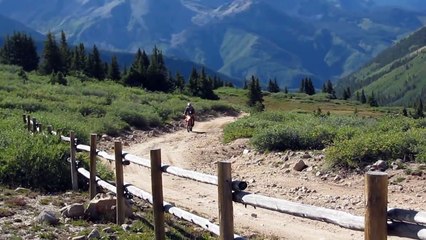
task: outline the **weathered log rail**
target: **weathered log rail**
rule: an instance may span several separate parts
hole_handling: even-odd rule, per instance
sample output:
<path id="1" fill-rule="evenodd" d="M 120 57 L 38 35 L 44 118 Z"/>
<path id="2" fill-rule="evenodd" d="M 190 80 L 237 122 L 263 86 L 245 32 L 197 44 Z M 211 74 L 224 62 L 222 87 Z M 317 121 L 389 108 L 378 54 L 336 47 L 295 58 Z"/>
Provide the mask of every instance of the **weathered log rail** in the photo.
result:
<path id="1" fill-rule="evenodd" d="M 204 229 L 213 233 L 219 236 L 219 226 L 213 223 L 209 220 L 205 218 L 196 215 L 182 209 L 176 207 L 169 203 L 164 200 L 163 205 L 165 211 L 179 218 L 196 224 Z M 153 198 L 151 194 L 128 183 L 125 183 L 127 191 L 153 205 Z M 96 176 L 96 181 L 98 185 L 105 189 L 114 193 L 116 193 L 116 190 L 115 186 L 103 180 Z M 90 172 L 83 168 L 78 168 L 78 172 L 87 179 L 91 178 L 90 177 Z M 234 239 L 244 239 L 240 236 L 234 235 Z"/>
<path id="2" fill-rule="evenodd" d="M 384 173 L 373 173 L 366 173 L 366 198 L 367 212 L 365 216 L 356 216 L 342 211 L 307 205 L 245 192 L 241 191 L 246 188 L 247 183 L 240 181 L 228 181 L 232 190 L 232 201 L 283 213 L 325 222 L 337 225 L 352 230 L 364 231 L 366 240 L 375 240 L 386 239 L 387 235 L 426 240 L 426 212 L 394 208 L 387 210 L 387 191 L 373 188 L 378 184 L 382 186 L 387 186 L 387 175 Z M 218 226 L 205 219 L 173 206 L 166 202 L 162 202 L 163 210 L 185 220 L 190 221 L 215 234 L 226 233 L 226 229 L 221 229 L 222 225 Z M 224 185 L 219 183 L 218 177 L 206 174 L 167 165 L 161 165 L 161 172 L 213 185 Z M 95 146 L 90 146 L 78 144 L 74 146 L 76 150 L 85 151 L 110 161 L 115 161 L 117 154 L 113 156 L 104 151 L 97 150 Z M 150 160 L 129 154 L 125 153 L 120 153 L 124 162 L 137 164 L 144 167 L 151 168 L 152 159 Z M 156 200 L 148 193 L 129 184 L 125 190 L 152 204 Z M 23 119 L 28 130 L 33 132 L 42 131 L 42 125 L 36 122 L 36 119 L 24 115 Z M 94 181 L 100 186 L 108 190 L 117 193 L 116 187 L 96 177 Z M 91 173 L 79 167 L 78 172 L 90 180 Z M 69 137 L 60 135 L 61 140 L 71 142 L 73 135 Z M 47 126 L 48 133 L 58 135 L 59 133 L 52 130 L 52 126 Z M 223 222 L 234 222 L 228 218 L 234 216 L 228 216 Z M 227 199 L 219 201 L 219 208 L 221 208 L 221 202 L 226 203 Z M 233 239 L 243 239 L 239 236 L 234 234 Z M 384 215 L 376 209 L 385 209 Z M 225 237 L 221 236 L 221 239 L 230 239 L 233 237 Z M 376 224 L 383 221 L 385 225 Z M 229 194 L 225 192 L 222 197 Z"/>

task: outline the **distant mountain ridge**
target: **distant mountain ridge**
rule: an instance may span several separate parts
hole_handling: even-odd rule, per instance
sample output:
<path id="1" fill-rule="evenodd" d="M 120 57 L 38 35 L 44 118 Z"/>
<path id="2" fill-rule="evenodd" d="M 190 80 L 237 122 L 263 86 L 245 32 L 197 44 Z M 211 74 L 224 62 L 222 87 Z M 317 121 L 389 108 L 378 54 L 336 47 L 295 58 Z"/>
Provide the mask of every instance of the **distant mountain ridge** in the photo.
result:
<path id="1" fill-rule="evenodd" d="M 398 39 L 424 25 L 425 14 L 420 11 L 426 8 L 426 2 L 414 1 L 418 6 L 409 1 L 359 0 L 234 0 L 100 0 L 96 1 L 80 0 L 39 0 L 36 5 L 32 0 L 21 0 L 18 5 L 15 0 L 0 0 L 0 13 L 26 24 L 41 32 L 65 30 L 70 37 L 70 41 L 76 43 L 82 42 L 90 46 L 94 44 L 103 49 L 128 51 L 133 52 L 139 47 L 149 51 L 155 45 L 162 49 L 166 55 L 174 56 L 203 64 L 217 71 L 235 78 L 244 79 L 253 74 L 258 75 L 264 84 L 270 79 L 276 77 L 281 86 L 298 87 L 301 77 L 312 76 L 315 84 L 318 88 L 324 80 L 337 78 L 349 74 Z"/>
<path id="2" fill-rule="evenodd" d="M 426 27 L 420 29 L 379 54 L 361 69 L 340 80 L 337 84 L 337 89 L 340 91 L 349 87 L 353 92 L 357 91 L 359 92 L 363 90 L 368 95 L 374 94 L 380 105 L 394 105 L 412 107 L 419 99 L 426 100 Z"/>
<path id="3" fill-rule="evenodd" d="M 27 34 L 31 35 L 31 37 L 35 40 L 39 40 L 43 39 L 43 34 L 42 34 L 19 22 L 4 16 L 0 15 L 0 44 L 2 36 L 10 35 L 14 32 L 24 32 Z"/>

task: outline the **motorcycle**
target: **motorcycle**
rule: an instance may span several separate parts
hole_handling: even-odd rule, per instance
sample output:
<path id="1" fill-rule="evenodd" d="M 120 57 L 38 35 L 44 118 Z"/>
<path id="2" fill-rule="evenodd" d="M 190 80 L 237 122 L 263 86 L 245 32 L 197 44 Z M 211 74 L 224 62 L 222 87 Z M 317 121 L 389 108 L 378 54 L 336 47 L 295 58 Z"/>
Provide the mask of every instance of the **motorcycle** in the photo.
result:
<path id="1" fill-rule="evenodd" d="M 192 115 L 186 115 L 185 117 L 187 132 L 192 132 L 192 129 L 194 125 L 194 116 Z"/>

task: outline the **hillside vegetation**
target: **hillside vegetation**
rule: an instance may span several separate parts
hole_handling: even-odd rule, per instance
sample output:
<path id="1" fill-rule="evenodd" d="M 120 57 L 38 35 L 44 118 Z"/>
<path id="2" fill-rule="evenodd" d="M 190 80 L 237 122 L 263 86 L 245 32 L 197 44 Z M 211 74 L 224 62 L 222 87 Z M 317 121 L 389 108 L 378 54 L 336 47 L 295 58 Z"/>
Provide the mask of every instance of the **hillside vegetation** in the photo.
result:
<path id="1" fill-rule="evenodd" d="M 30 73 L 26 74 L 24 79 L 20 74 L 21 69 L 15 66 L 0 65 L 0 128 L 2 133 L 0 137 L 0 182 L 13 185 L 32 186 L 44 189 L 61 189 L 68 186 L 67 181 L 58 181 L 56 185 L 51 185 L 49 181 L 44 181 L 52 175 L 68 177 L 66 166 L 67 153 L 66 145 L 59 143 L 57 139 L 35 136 L 29 139 L 22 123 L 22 114 L 29 114 L 45 125 L 51 125 L 65 135 L 71 130 L 75 131 L 80 143 L 88 143 L 90 133 L 107 134 L 113 136 L 118 136 L 133 128 L 144 129 L 160 127 L 173 121 L 180 120 L 187 102 L 192 101 L 196 107 L 199 114 L 235 111 L 234 106 L 224 102 L 204 100 L 179 94 L 154 92 L 148 92 L 139 88 L 129 88 L 111 81 L 99 81 L 85 77 L 80 78 L 70 76 L 66 77 L 67 85 L 51 84 L 51 77 Z M 52 171 L 48 175 L 45 171 Z M 38 177 L 44 177 L 37 181 Z"/>
<path id="2" fill-rule="evenodd" d="M 51 192 L 69 189 L 70 181 L 68 158 L 68 146 L 56 137 L 28 133 L 22 121 L 22 114 L 29 114 L 45 125 L 51 124 L 57 130 L 65 134 L 71 130 L 75 131 L 80 143 L 88 143 L 90 133 L 106 134 L 114 136 L 124 135 L 130 130 L 159 128 L 182 118 L 182 111 L 188 101 L 193 103 L 199 115 L 235 112 L 241 110 L 251 113 L 224 128 L 224 141 L 228 142 L 240 138 L 251 138 L 250 142 L 252 146 L 261 152 L 295 150 L 325 150 L 326 164 L 328 168 L 359 168 L 379 159 L 388 161 L 399 158 L 406 160 L 426 161 L 425 120 L 405 117 L 400 114 L 402 108 L 378 108 L 355 101 L 336 100 L 329 93 L 320 93 L 309 95 L 304 93 L 262 92 L 260 97 L 264 112 L 258 112 L 259 108 L 247 107 L 249 90 L 223 87 L 214 90 L 220 100 L 210 100 L 181 94 L 177 91 L 168 93 L 147 91 L 139 87 L 130 87 L 106 79 L 101 81 L 84 75 L 62 76 L 67 84 L 57 84 L 57 75 L 46 76 L 40 75 L 36 72 L 23 72 L 20 67 L 9 65 L 0 65 L 0 154 L 0 183 L 11 187 L 22 186 Z M 210 236 L 193 233 L 200 239 L 210 239 Z M 106 172 L 103 178 L 112 177 L 110 173 Z M 84 157 L 79 156 L 83 163 Z M 53 178 L 58 179 L 52 183 Z"/>
<path id="3" fill-rule="evenodd" d="M 367 95 L 375 94 L 379 105 L 413 106 L 420 99 L 424 102 L 426 95 L 425 87 L 426 85 L 426 68 L 424 67 L 426 63 L 426 27 L 421 29 L 382 52 L 368 64 L 356 72 L 343 79 L 339 80 L 337 89 L 340 91 L 348 87 L 355 93 L 359 93 L 363 89 Z"/>

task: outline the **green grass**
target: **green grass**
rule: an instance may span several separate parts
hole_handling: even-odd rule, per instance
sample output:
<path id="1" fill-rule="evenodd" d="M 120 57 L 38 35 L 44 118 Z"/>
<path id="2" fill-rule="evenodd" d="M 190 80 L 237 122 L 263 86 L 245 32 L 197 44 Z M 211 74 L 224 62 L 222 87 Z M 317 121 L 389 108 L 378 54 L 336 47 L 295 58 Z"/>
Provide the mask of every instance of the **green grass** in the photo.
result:
<path id="1" fill-rule="evenodd" d="M 0 65 L 0 111 L 14 111 L 17 115 L 27 113 L 34 117 L 45 126 L 50 125 L 64 132 L 71 130 L 75 131 L 78 138 L 84 143 L 88 142 L 90 133 L 107 134 L 115 136 L 133 127 L 143 129 L 157 127 L 169 122 L 180 118 L 187 102 L 192 101 L 198 113 L 204 113 L 212 111 L 235 111 L 234 107 L 223 101 L 211 101 L 194 98 L 179 94 L 168 94 L 147 92 L 139 88 L 129 88 L 110 81 L 94 81 L 90 79 L 83 79 L 67 76 L 68 86 L 48 84 L 49 78 L 30 73 L 28 76 L 29 80 L 25 83 L 17 76 L 18 68 L 11 66 Z"/>

